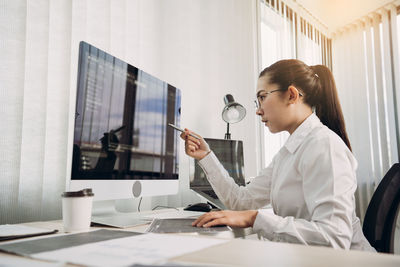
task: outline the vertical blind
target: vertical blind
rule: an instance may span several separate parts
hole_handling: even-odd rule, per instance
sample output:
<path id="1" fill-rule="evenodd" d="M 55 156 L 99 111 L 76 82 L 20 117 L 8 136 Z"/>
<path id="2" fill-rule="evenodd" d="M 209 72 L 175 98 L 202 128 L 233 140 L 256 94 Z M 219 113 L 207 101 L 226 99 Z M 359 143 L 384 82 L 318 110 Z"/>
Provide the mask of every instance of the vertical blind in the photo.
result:
<path id="1" fill-rule="evenodd" d="M 260 22 L 259 63 L 259 71 L 279 60 L 284 59 L 296 58 L 310 65 L 322 64 L 332 68 L 332 43 L 331 39 L 327 37 L 327 32 L 326 28 L 323 24 L 313 17 L 301 6 L 295 2 L 291 1 L 269 0 L 260 0 L 259 5 Z M 273 157 L 279 150 L 285 142 L 288 137 L 288 133 L 271 134 L 268 129 L 260 123 L 258 132 L 260 137 L 259 142 L 261 144 L 263 153 L 261 153 L 259 161 L 259 168 L 264 168 L 269 165 Z"/>
<path id="2" fill-rule="evenodd" d="M 395 5 L 390 4 L 342 29 L 333 34 L 333 72 L 335 76 L 345 118 L 347 129 L 352 146 L 353 152 L 359 163 L 357 174 L 358 181 L 357 202 L 357 214 L 363 218 L 370 199 L 375 189 L 384 175 L 393 164 L 399 161 L 399 133 L 400 83 L 399 54 L 397 20 L 398 11 Z"/>
<path id="3" fill-rule="evenodd" d="M 0 116 L 2 123 L 2 131 L 0 161 L 1 178 L 0 183 L 0 223 L 9 222 L 19 222 L 22 217 L 27 221 L 48 218 L 56 218 L 60 216 L 60 195 L 65 187 L 66 154 L 67 150 L 65 137 L 68 130 L 68 105 L 71 67 L 70 63 L 71 55 L 65 52 L 71 50 L 71 16 L 72 8 L 71 1 L 27 1 L 0 1 L 0 40 L 2 69 L 0 73 L 1 95 L 1 109 Z"/>

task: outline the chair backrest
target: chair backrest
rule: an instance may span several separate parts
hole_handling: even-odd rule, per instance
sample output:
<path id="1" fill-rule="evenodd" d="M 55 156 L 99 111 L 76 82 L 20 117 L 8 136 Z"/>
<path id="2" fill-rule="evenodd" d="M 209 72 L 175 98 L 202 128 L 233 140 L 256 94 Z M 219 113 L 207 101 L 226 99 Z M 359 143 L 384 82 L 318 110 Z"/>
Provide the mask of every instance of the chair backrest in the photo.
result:
<path id="1" fill-rule="evenodd" d="M 395 232 L 397 215 L 399 211 L 400 195 L 400 164 L 396 163 L 388 171 L 376 189 L 368 206 L 364 220 L 363 227 L 363 231 L 365 236 L 373 247 L 379 252 L 394 253 L 394 234 Z"/>

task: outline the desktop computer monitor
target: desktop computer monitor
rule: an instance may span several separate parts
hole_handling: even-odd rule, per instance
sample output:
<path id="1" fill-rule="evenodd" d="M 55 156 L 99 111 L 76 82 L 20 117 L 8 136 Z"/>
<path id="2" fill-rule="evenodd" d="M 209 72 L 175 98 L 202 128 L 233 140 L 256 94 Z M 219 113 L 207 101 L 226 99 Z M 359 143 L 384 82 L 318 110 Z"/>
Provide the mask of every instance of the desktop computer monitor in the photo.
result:
<path id="1" fill-rule="evenodd" d="M 179 135 L 167 123 L 171 123 L 179 126 L 180 118 L 181 96 L 180 90 L 142 70 L 123 61 L 85 42 L 80 42 L 75 113 L 73 133 L 72 152 L 70 157 L 72 161 L 68 174 L 68 190 L 72 191 L 87 188 L 92 188 L 95 195 L 95 200 L 125 199 L 135 197 L 174 194 L 178 193 L 179 154 L 178 156 Z"/>

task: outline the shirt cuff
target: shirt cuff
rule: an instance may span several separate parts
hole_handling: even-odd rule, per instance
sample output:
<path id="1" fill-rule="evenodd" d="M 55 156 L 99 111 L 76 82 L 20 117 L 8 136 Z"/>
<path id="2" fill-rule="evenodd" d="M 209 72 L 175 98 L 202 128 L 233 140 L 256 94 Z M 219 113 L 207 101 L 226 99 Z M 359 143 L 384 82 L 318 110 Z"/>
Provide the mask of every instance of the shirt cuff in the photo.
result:
<path id="1" fill-rule="evenodd" d="M 253 225 L 253 229 L 254 231 L 259 233 L 263 236 L 270 240 L 274 240 L 274 235 L 276 228 L 279 224 L 282 218 L 279 216 L 274 214 L 273 210 L 271 209 L 259 209 L 255 221 Z"/>

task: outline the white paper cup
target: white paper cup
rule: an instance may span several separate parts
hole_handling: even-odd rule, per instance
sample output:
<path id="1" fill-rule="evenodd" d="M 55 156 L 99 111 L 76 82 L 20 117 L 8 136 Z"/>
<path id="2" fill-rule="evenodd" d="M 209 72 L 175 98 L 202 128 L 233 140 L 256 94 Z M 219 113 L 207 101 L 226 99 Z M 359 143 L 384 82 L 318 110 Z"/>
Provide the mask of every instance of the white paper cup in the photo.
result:
<path id="1" fill-rule="evenodd" d="M 83 190 L 71 192 L 64 192 L 62 195 L 62 212 L 64 231 L 69 232 L 82 231 L 89 230 L 90 226 L 93 198 L 94 194 L 92 193 L 92 189 L 83 189 Z"/>

